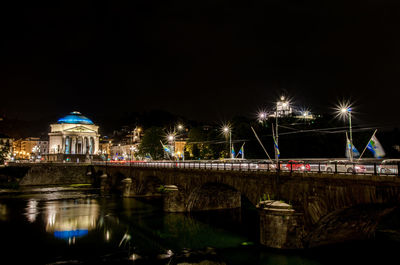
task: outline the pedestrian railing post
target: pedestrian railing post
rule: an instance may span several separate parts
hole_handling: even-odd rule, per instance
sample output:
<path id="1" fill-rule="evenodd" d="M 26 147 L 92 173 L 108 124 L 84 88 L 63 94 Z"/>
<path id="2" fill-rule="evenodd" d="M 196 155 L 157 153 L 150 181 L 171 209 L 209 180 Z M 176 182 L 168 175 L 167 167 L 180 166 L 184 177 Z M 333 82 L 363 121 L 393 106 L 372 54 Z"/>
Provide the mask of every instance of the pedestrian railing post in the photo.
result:
<path id="1" fill-rule="evenodd" d="M 377 166 L 375 161 L 374 166 L 374 175 L 377 175 Z"/>

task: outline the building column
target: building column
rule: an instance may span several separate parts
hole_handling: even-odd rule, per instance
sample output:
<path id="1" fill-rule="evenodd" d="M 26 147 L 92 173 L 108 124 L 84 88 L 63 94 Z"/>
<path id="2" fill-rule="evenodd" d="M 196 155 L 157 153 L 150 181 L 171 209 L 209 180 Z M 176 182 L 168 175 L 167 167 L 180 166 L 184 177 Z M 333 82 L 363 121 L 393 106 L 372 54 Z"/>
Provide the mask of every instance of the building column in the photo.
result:
<path id="1" fill-rule="evenodd" d="M 84 135 L 83 137 L 82 135 L 82 149 L 81 147 L 82 154 L 85 154 L 84 150 L 86 150 L 85 139 Z"/>
<path id="2" fill-rule="evenodd" d="M 96 154 L 97 154 L 97 153 L 99 149 L 99 137 L 97 134 L 94 138 L 94 146 L 93 153 Z"/>
<path id="3" fill-rule="evenodd" d="M 80 136 L 79 138 L 79 136 L 76 137 L 75 150 L 75 154 L 80 154 L 79 151 L 78 145 L 79 141 Z"/>
<path id="4" fill-rule="evenodd" d="M 80 140 L 78 143 L 80 142 L 81 146 L 79 155 L 80 154 L 83 154 L 83 150 L 84 140 L 82 136 L 79 136 L 79 140 Z"/>
<path id="5" fill-rule="evenodd" d="M 85 136 L 85 150 L 84 154 L 89 154 L 90 152 L 89 153 L 90 149 L 90 144 L 89 139 L 91 139 L 87 136 Z"/>
<path id="6" fill-rule="evenodd" d="M 65 152 L 65 147 L 66 139 L 65 135 L 62 135 L 60 153 L 64 154 Z"/>
<path id="7" fill-rule="evenodd" d="M 94 140 L 93 136 L 90 136 L 89 139 L 89 154 L 92 154 L 90 155 L 94 154 Z"/>
<path id="8" fill-rule="evenodd" d="M 75 149 L 76 145 L 75 147 L 76 141 L 76 137 L 74 136 L 75 137 L 71 137 L 71 147 L 70 145 L 71 150 L 71 154 L 75 154 L 76 152 L 76 147 Z"/>

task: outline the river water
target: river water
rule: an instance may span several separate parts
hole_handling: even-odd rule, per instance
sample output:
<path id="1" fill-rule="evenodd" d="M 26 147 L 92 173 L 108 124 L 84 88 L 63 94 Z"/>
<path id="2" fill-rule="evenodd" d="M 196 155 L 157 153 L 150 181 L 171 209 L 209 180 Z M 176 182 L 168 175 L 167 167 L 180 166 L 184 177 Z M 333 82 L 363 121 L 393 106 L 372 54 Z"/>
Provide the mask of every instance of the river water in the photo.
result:
<path id="1" fill-rule="evenodd" d="M 389 264 L 394 258 L 396 263 L 400 246 L 397 232 L 392 229 L 398 223 L 398 219 L 392 218 L 373 241 L 357 242 L 308 250 L 284 251 L 268 249 L 258 244 L 258 213 L 252 205 L 244 201 L 242 209 L 185 214 L 177 213 L 164 213 L 161 208 L 161 199 L 130 198 L 108 195 L 100 195 L 97 190 L 64 188 L 37 188 L 26 190 L 22 193 L 8 194 L 0 193 L 0 264 L 203 264 L 274 264 L 278 265 L 299 264 L 309 265 L 314 264 L 339 264 L 343 262 L 357 264 Z"/>

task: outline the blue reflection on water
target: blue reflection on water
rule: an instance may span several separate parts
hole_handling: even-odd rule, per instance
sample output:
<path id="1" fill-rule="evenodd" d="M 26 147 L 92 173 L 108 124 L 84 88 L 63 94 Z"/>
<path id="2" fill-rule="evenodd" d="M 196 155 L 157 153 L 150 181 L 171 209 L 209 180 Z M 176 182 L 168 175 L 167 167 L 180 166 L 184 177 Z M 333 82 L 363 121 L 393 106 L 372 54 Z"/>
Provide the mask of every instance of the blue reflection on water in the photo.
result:
<path id="1" fill-rule="evenodd" d="M 77 229 L 79 230 L 63 231 L 54 231 L 54 236 L 57 238 L 68 240 L 69 239 L 72 237 L 80 237 L 84 236 L 88 234 L 88 230 L 87 229 L 81 230 L 83 229 Z"/>

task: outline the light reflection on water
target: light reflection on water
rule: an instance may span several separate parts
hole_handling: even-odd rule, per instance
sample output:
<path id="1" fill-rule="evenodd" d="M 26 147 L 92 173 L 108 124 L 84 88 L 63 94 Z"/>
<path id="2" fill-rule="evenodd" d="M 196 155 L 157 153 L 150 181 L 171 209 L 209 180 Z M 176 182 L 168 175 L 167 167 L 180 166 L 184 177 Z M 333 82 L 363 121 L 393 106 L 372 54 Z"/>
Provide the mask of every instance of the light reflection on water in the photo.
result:
<path id="1" fill-rule="evenodd" d="M 4 204 L 0 203 L 0 221 L 6 221 L 7 219 L 7 208 L 6 204 Z"/>
<path id="2" fill-rule="evenodd" d="M 249 214 L 238 211 L 226 211 L 188 215 L 190 214 L 162 213 L 160 201 L 143 202 L 132 198 L 104 197 L 82 193 L 77 197 L 79 192 L 66 193 L 55 190 L 61 193 L 57 200 L 48 200 L 56 195 L 43 194 L 27 195 L 17 198 L 0 198 L 0 247 L 3 257 L 14 258 L 15 263 L 27 261 L 45 264 L 63 263 L 102 264 L 110 263 L 115 264 L 177 264 L 184 261 L 214 260 L 218 264 L 303 264 L 307 265 L 322 264 L 334 264 L 340 261 L 340 254 L 332 254 L 330 249 L 324 252 L 332 256 L 322 257 L 317 252 L 307 253 L 299 252 L 291 253 L 268 250 L 257 245 L 257 239 L 249 234 L 257 220 L 245 221 Z M 364 261 L 373 260 L 374 257 L 366 257 Z M 253 246 L 243 246 L 249 242 Z M 367 250 L 362 253 L 371 255 Z"/>
<path id="3" fill-rule="evenodd" d="M 25 210 L 26 211 L 25 214 L 29 222 L 33 223 L 34 222 L 35 222 L 37 217 L 39 213 L 37 206 L 38 206 L 38 202 L 34 199 L 32 199 L 28 201 L 27 206 Z"/>
<path id="4" fill-rule="evenodd" d="M 75 239 L 84 236 L 88 234 L 89 230 L 96 228 L 97 220 L 99 216 L 99 206 L 96 200 L 92 199 L 79 199 L 72 202 L 68 201 L 55 201 L 45 202 L 44 211 L 44 220 L 46 220 L 46 231 L 54 234 L 55 237 L 66 240 L 70 243 L 75 243 Z"/>

